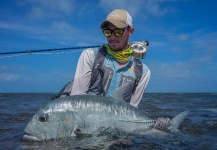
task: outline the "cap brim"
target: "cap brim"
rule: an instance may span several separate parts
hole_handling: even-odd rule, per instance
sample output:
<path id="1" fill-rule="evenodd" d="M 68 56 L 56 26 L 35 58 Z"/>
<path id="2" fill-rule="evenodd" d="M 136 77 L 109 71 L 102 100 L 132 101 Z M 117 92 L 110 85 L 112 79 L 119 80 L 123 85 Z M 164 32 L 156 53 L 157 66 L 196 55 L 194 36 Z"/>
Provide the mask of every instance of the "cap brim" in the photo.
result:
<path id="1" fill-rule="evenodd" d="M 115 20 L 106 20 L 101 24 L 100 28 L 101 26 L 101 29 L 105 28 L 108 23 L 110 23 L 117 27 L 118 28 L 124 28 L 128 26 L 128 25 L 122 22 Z"/>

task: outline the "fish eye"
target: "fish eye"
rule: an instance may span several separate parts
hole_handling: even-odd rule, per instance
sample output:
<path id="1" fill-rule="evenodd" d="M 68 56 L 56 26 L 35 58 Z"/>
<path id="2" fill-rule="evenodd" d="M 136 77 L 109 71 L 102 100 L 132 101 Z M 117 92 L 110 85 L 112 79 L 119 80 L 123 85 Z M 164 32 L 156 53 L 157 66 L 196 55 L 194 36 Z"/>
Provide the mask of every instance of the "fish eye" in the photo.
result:
<path id="1" fill-rule="evenodd" d="M 39 116 L 39 121 L 42 122 L 47 122 L 48 120 L 48 115 L 46 114 L 42 114 L 44 115 Z"/>

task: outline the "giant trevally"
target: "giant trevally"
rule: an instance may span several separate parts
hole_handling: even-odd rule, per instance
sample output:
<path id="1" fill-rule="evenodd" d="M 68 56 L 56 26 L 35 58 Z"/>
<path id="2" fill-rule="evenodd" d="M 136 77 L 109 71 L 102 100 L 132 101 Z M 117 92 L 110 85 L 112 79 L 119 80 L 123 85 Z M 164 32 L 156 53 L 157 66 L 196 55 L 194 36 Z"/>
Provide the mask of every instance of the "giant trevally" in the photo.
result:
<path id="1" fill-rule="evenodd" d="M 36 141 L 40 141 L 63 138 L 64 137 L 69 137 L 79 135 L 86 135 L 97 134 L 99 128 L 116 128 L 123 131 L 128 132 L 138 133 L 146 131 L 153 128 L 169 128 L 172 130 L 177 130 L 179 125 L 184 118 L 188 113 L 187 111 L 181 113 L 171 120 L 159 118 L 159 119 L 152 118 L 152 117 L 139 109 L 123 101 L 118 100 L 112 97 L 106 97 L 94 95 L 76 95 L 60 98 L 52 101 L 42 108 L 37 111 L 28 123 L 25 129 L 26 135 L 22 136 L 25 140 Z"/>

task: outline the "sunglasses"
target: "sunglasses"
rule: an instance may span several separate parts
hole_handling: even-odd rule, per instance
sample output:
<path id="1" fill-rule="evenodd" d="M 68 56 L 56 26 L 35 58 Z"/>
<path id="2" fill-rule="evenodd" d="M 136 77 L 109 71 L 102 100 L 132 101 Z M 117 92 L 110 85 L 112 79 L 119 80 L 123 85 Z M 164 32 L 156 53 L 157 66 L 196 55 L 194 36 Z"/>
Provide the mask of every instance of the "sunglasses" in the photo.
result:
<path id="1" fill-rule="evenodd" d="M 126 28 L 120 29 L 111 30 L 109 29 L 104 29 L 102 30 L 104 35 L 107 37 L 110 37 L 112 34 L 113 32 L 116 37 L 120 37 L 124 35 L 123 34 L 125 30 L 129 30 L 129 27 Z"/>

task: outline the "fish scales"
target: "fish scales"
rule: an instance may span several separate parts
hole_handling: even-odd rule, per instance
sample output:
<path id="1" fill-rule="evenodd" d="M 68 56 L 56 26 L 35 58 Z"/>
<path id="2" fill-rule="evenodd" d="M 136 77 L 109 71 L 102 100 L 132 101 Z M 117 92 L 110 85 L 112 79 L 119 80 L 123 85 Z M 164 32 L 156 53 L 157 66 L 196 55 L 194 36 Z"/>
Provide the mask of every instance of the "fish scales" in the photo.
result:
<path id="1" fill-rule="evenodd" d="M 126 105 L 123 105 L 124 103 L 115 102 L 115 105 L 110 105 L 112 104 L 109 102 L 113 102 L 114 104 L 114 100 L 110 98 L 101 97 L 97 96 L 91 96 L 94 98 L 94 102 L 88 95 L 88 97 L 87 99 L 85 95 L 83 99 L 79 98 L 81 96 L 76 96 L 74 97 L 60 100 L 60 103 L 65 103 L 65 108 L 69 109 L 71 111 L 83 111 L 83 110 L 91 112 L 97 112 L 108 113 L 112 115 L 119 115 L 123 117 L 125 116 L 128 118 L 130 117 L 131 119 L 139 121 L 145 120 L 145 122 L 153 121 L 153 117 L 152 119 L 151 117 L 140 113 L 140 111 L 134 111 L 137 109 L 133 107 L 128 107 L 130 106 L 126 103 Z M 56 103 L 56 108 L 57 110 L 60 105 Z"/>
<path id="2" fill-rule="evenodd" d="M 95 134 L 101 127 L 106 128 L 116 128 L 128 132 L 135 132 L 145 131 L 152 128 L 156 125 L 156 120 L 147 114 L 134 107 L 127 103 L 123 101 L 118 101 L 117 99 L 110 97 L 105 97 L 93 95 L 79 95 L 75 96 L 71 96 L 60 98 L 50 102 L 44 107 L 38 110 L 30 120 L 25 129 L 27 134 L 24 135 L 24 139 L 36 141 L 40 141 L 53 139 L 57 139 L 63 137 L 67 137 L 74 136 L 77 134 Z M 187 113 L 183 111 L 175 120 L 181 120 Z M 180 125 L 173 122 L 173 125 L 175 129 Z M 165 124 L 159 124 L 159 127 L 163 126 Z"/>

